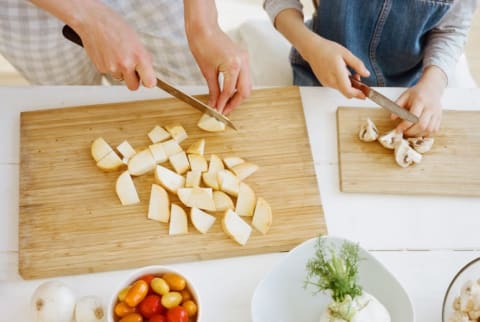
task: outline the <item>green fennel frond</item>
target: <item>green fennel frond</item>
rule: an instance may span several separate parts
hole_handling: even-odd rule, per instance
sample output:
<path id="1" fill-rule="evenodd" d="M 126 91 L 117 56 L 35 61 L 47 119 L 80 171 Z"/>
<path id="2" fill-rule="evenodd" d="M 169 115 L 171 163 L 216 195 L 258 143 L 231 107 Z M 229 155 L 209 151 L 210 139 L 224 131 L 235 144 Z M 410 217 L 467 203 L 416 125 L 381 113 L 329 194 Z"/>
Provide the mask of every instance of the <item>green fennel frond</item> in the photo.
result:
<path id="1" fill-rule="evenodd" d="M 358 275 L 359 249 L 358 245 L 348 242 L 344 242 L 339 251 L 333 245 L 327 244 L 323 238 L 319 238 L 316 245 L 315 257 L 310 259 L 307 264 L 307 270 L 308 274 L 305 283 L 305 287 L 309 285 L 313 285 L 317 287 L 317 292 L 330 291 L 334 301 L 339 302 L 343 302 L 347 294 L 353 299 L 357 296 L 362 294 L 362 290 L 358 283 Z"/>

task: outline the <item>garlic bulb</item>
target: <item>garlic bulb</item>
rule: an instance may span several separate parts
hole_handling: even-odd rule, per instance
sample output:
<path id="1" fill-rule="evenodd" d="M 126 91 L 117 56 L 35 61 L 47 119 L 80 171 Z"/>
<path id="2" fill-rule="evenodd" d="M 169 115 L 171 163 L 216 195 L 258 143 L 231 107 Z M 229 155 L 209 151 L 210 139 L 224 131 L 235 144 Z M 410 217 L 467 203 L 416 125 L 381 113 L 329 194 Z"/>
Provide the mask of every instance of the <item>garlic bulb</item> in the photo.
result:
<path id="1" fill-rule="evenodd" d="M 49 281 L 40 285 L 35 291 L 31 300 L 31 306 L 34 317 L 34 321 L 39 322 L 71 322 L 73 319 L 75 304 L 75 297 L 71 289 L 64 284 L 58 281 Z"/>

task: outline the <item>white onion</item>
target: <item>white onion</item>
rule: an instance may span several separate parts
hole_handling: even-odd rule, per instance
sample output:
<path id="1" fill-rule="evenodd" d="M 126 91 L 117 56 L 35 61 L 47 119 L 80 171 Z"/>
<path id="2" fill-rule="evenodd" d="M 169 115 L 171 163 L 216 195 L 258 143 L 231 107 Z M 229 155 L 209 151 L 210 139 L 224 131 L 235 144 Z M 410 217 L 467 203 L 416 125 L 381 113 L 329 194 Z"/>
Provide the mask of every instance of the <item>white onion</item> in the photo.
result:
<path id="1" fill-rule="evenodd" d="M 105 317 L 104 310 L 102 305 L 102 301 L 96 296 L 87 296 L 79 299 L 76 304 L 75 309 L 75 318 L 76 322 L 105 322 Z"/>
<path id="2" fill-rule="evenodd" d="M 49 281 L 40 285 L 35 291 L 31 300 L 31 306 L 34 317 L 34 321 L 39 322 L 71 322 L 73 318 L 75 303 L 75 296 L 69 287 L 58 281 Z"/>

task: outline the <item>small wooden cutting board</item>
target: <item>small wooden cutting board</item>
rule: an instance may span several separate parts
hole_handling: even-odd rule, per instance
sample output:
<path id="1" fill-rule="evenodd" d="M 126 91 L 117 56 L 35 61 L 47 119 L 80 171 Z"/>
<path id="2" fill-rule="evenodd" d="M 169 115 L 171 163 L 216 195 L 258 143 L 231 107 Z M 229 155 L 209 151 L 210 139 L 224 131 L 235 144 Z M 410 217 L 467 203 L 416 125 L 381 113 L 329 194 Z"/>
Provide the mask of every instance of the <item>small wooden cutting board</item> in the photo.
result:
<path id="1" fill-rule="evenodd" d="M 474 111 L 444 111 L 441 130 L 436 136 L 432 150 L 424 154 L 422 163 L 406 168 L 402 168 L 396 164 L 393 151 L 384 148 L 378 141 L 366 143 L 359 140 L 358 134 L 362 121 L 369 118 L 374 122 L 381 134 L 393 129 L 399 122 L 390 121 L 389 113 L 383 109 L 348 107 L 338 107 L 337 114 L 338 150 L 339 158 L 340 182 L 341 191 L 346 192 L 380 193 L 395 194 L 428 195 L 469 196 L 480 197 L 480 112 Z"/>
<path id="2" fill-rule="evenodd" d="M 195 126 L 202 114 L 176 99 L 170 99 L 75 107 L 21 113 L 21 145 L 19 231 L 19 271 L 24 278 L 36 278 L 133 268 L 147 265 L 200 260 L 289 250 L 305 240 L 327 232 L 298 88 L 288 87 L 255 91 L 231 116 L 239 131 L 228 129 L 222 133 L 207 133 Z M 273 211 L 273 224 L 266 236 L 254 230 L 246 246 L 239 246 L 222 231 L 220 214 L 209 233 L 201 234 L 190 224 L 188 235 L 168 236 L 168 225 L 146 219 L 153 174 L 133 178 L 142 203 L 123 207 L 114 192 L 115 182 L 120 172 L 105 173 L 98 169 L 90 154 L 90 144 L 100 135 L 114 147 L 126 139 L 139 151 L 150 144 L 147 134 L 155 125 L 165 125 L 178 122 L 183 125 L 190 137 L 180 145 L 185 149 L 198 138 L 206 138 L 206 155 L 215 154 L 221 157 L 238 156 L 258 165 L 260 170 L 245 180 L 257 194 L 269 201 Z M 244 218 L 249 224 L 252 218 Z"/>

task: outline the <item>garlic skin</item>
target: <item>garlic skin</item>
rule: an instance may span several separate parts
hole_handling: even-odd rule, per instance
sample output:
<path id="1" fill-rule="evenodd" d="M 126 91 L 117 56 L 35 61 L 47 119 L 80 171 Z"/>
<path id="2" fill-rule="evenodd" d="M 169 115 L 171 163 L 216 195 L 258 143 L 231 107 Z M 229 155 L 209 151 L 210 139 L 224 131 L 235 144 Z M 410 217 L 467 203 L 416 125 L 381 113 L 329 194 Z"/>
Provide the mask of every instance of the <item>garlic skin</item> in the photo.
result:
<path id="1" fill-rule="evenodd" d="M 87 296 L 79 299 L 76 304 L 75 309 L 75 322 L 106 322 L 105 311 L 102 304 L 101 299 L 95 296 Z"/>
<path id="2" fill-rule="evenodd" d="M 351 309 L 356 311 L 352 318 L 348 321 L 341 318 L 332 316 L 330 308 L 330 305 L 323 311 L 321 316 L 319 322 L 391 322 L 391 318 L 389 313 L 387 309 L 373 296 L 367 292 L 363 291 L 362 295 L 356 297 L 351 303 Z"/>
<path id="3" fill-rule="evenodd" d="M 430 137 L 418 137 L 414 138 L 409 138 L 407 139 L 411 147 L 417 151 L 418 152 L 422 154 L 427 152 L 430 151 L 434 143 L 434 138 Z"/>
<path id="4" fill-rule="evenodd" d="M 422 155 L 410 147 L 410 146 L 407 140 L 402 139 L 395 144 L 395 159 L 398 165 L 404 168 L 408 167 L 414 163 L 420 163 L 422 159 Z"/>
<path id="5" fill-rule="evenodd" d="M 382 145 L 383 146 L 388 149 L 395 149 L 395 144 L 399 141 L 403 139 L 403 134 L 398 132 L 394 129 L 383 135 L 378 138 L 378 140 Z"/>
<path id="6" fill-rule="evenodd" d="M 32 296 L 31 303 L 31 307 L 35 322 L 70 322 L 73 320 L 75 305 L 75 296 L 71 290 L 71 289 L 61 282 L 57 281 L 49 281 L 42 284 L 37 288 Z"/>
<path id="7" fill-rule="evenodd" d="M 371 120 L 372 119 L 368 118 L 362 124 L 360 128 L 359 134 L 359 138 L 361 141 L 368 142 L 372 142 L 376 140 L 377 140 L 379 135 L 378 130 L 375 125 Z"/>

